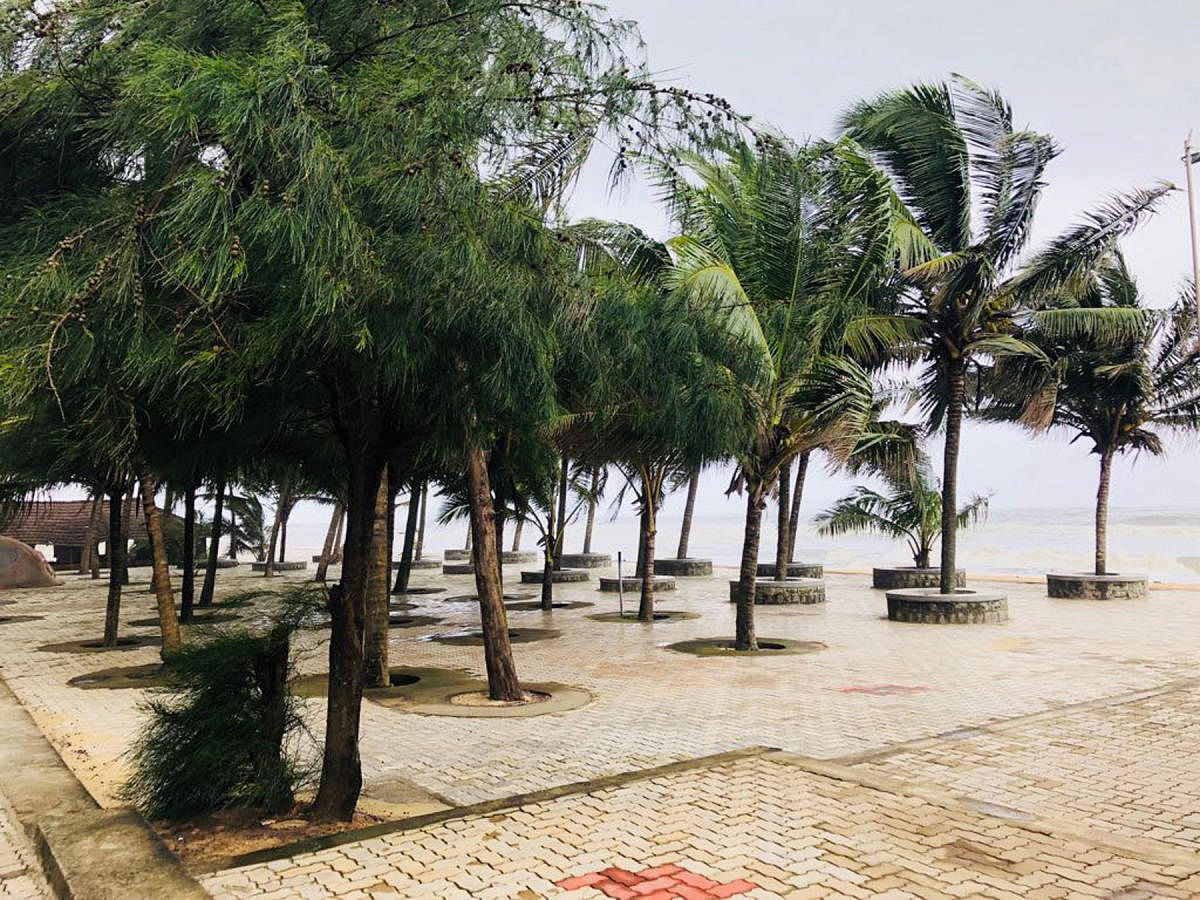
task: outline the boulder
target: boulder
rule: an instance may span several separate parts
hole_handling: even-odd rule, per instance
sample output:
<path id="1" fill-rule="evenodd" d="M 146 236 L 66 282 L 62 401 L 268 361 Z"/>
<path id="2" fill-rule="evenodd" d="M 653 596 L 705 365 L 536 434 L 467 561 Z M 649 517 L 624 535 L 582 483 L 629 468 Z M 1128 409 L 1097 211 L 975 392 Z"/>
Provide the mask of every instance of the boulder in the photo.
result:
<path id="1" fill-rule="evenodd" d="M 0 590 L 14 588 L 35 588 L 55 586 L 61 584 L 40 552 L 21 542 L 11 538 L 0 536 Z"/>

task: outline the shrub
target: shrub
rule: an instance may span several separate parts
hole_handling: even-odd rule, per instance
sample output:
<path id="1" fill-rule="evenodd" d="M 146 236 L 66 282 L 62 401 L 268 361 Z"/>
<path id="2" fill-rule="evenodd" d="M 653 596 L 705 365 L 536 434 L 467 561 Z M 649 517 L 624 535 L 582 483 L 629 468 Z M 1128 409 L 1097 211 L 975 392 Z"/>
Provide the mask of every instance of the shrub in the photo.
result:
<path id="1" fill-rule="evenodd" d="M 324 589 L 305 586 L 278 595 L 278 606 L 260 629 L 223 629 L 173 655 L 167 663 L 168 684 L 154 693 L 144 706 L 150 721 L 131 750 L 133 773 L 123 789 L 123 796 L 150 818 L 184 819 L 235 806 L 275 813 L 290 808 L 305 774 L 299 762 L 298 744 L 303 729 L 296 698 L 290 693 L 292 635 L 326 602 Z"/>

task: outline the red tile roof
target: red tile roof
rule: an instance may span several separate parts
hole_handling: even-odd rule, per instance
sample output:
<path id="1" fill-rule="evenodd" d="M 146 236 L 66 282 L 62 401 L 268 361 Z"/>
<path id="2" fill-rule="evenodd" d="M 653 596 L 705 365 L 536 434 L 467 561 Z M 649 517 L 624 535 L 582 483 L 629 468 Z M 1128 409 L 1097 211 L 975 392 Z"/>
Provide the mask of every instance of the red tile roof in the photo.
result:
<path id="1" fill-rule="evenodd" d="M 29 545 L 46 544 L 61 546 L 82 547 L 92 511 L 93 500 L 72 501 L 39 501 L 17 507 L 8 517 L 0 510 L 0 535 L 17 539 Z M 147 536 L 140 502 L 131 503 L 131 516 L 126 516 L 122 526 L 126 536 L 143 541 Z M 97 536 L 100 541 L 106 540 L 108 525 L 108 502 L 102 501 Z"/>

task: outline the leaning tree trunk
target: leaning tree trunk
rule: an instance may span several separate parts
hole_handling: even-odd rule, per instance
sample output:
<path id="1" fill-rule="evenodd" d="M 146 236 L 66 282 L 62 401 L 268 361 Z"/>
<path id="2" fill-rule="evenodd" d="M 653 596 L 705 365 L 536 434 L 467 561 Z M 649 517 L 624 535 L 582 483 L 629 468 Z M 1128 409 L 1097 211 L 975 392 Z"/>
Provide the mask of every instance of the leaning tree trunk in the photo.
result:
<path id="1" fill-rule="evenodd" d="M 684 509 L 679 542 L 676 556 L 680 559 L 687 559 L 695 505 L 698 491 L 700 471 L 698 467 L 693 470 L 689 479 L 688 491 Z"/>
<path id="2" fill-rule="evenodd" d="M 91 510 L 88 523 L 85 530 L 81 555 L 78 567 L 78 575 L 84 575 L 94 568 L 93 559 L 99 555 L 96 551 L 97 533 L 100 526 L 100 519 L 102 514 L 101 505 L 102 492 L 97 492 L 93 497 Z"/>
<path id="3" fill-rule="evenodd" d="M 225 475 L 220 475 L 215 486 L 214 515 L 211 527 L 205 575 L 199 602 L 199 607 L 208 607 L 212 605 L 214 597 L 217 566 L 219 555 L 219 544 L 221 535 L 224 497 L 226 486 Z"/>
<path id="4" fill-rule="evenodd" d="M 794 487 L 791 500 L 791 509 L 788 522 L 788 544 L 787 557 L 789 561 L 795 560 L 795 547 L 801 504 L 810 457 L 812 451 L 804 451 L 797 459 L 797 466 Z"/>
<path id="5" fill-rule="evenodd" d="M 558 490 L 558 504 L 556 526 L 550 531 L 554 538 L 554 567 L 559 570 L 562 566 L 562 557 L 564 549 L 568 495 L 569 463 L 568 457 L 564 454 L 561 461 L 561 469 Z"/>
<path id="6" fill-rule="evenodd" d="M 1108 505 L 1113 455 L 1112 450 L 1106 450 L 1101 453 L 1099 484 L 1096 497 L 1095 520 L 1095 574 L 1099 576 L 1107 575 L 1107 560 L 1106 556 L 1108 509 Z"/>
<path id="7" fill-rule="evenodd" d="M 765 505 L 764 491 L 760 488 L 748 492 L 743 549 L 739 575 L 739 584 L 737 592 L 735 650 L 746 651 L 758 651 L 755 629 L 754 606 L 762 512 Z"/>
<path id="8" fill-rule="evenodd" d="M 323 584 L 327 578 L 328 568 L 332 558 L 337 535 L 340 530 L 344 513 L 344 509 L 340 501 L 336 501 L 333 506 L 333 510 L 314 580 Z"/>
<path id="9" fill-rule="evenodd" d="M 149 474 L 143 474 L 140 479 L 142 507 L 152 552 L 153 568 L 152 586 L 156 596 L 162 641 L 161 655 L 165 661 L 181 647 L 180 629 L 170 579 L 161 514 L 155 503 L 155 485 Z"/>
<path id="10" fill-rule="evenodd" d="M 487 457 L 482 448 L 473 445 L 468 452 L 467 478 L 469 490 L 471 526 L 469 535 L 473 537 L 473 568 L 480 606 L 486 666 L 488 677 L 490 699 L 502 701 L 521 701 L 522 694 L 513 657 L 502 593 L 499 556 L 495 538 L 494 517 L 487 467 Z"/>
<path id="11" fill-rule="evenodd" d="M 946 433 L 943 464 L 941 538 L 941 568 L 938 588 L 942 594 L 952 594 L 956 592 L 957 484 L 957 469 L 961 435 L 961 426 L 965 393 L 965 364 L 960 357 L 954 357 L 949 364 L 950 392 L 946 413 Z"/>
<path id="12" fill-rule="evenodd" d="M 365 609 L 364 651 L 364 687 L 383 687 L 389 685 L 388 633 L 390 572 L 387 532 L 387 523 L 391 510 L 391 497 L 385 472 L 378 488 L 375 509 L 375 518 L 371 542 Z"/>
<path id="13" fill-rule="evenodd" d="M 382 460 L 375 461 L 360 447 L 346 446 L 348 459 L 346 531 L 341 582 L 329 591 L 331 626 L 329 649 L 329 674 L 325 740 L 320 781 L 312 812 L 314 819 L 325 821 L 352 819 L 362 782 L 359 748 L 360 713 L 363 685 L 363 639 L 371 550 L 376 520 L 375 510 L 384 467 Z"/>
<path id="14" fill-rule="evenodd" d="M 642 567 L 640 597 L 638 617 L 641 621 L 653 622 L 654 612 L 654 587 L 656 520 L 656 510 L 658 491 L 655 484 L 643 472 L 642 477 L 642 499 L 641 536 L 639 552 Z"/>
<path id="15" fill-rule="evenodd" d="M 414 484 L 410 492 L 409 506 L 406 519 L 401 558 L 392 592 L 402 594 L 408 591 L 414 554 L 417 523 L 420 511 L 420 485 Z"/>
<path id="16" fill-rule="evenodd" d="M 519 552 L 524 522 L 524 516 L 518 515 L 514 528 L 513 540 L 511 549 L 514 553 Z"/>
<path id="17" fill-rule="evenodd" d="M 110 491 L 108 497 L 108 545 L 109 579 L 103 640 L 103 645 L 107 648 L 117 647 L 120 607 L 125 566 L 125 537 L 123 533 L 122 508 L 122 492 L 119 487 Z"/>
<path id="18" fill-rule="evenodd" d="M 124 530 L 127 534 L 131 530 L 134 517 L 133 513 L 134 507 L 134 495 L 137 478 L 131 477 L 126 488 L 124 496 L 122 520 Z M 122 571 L 121 575 L 123 584 L 128 585 L 130 581 L 128 548 L 126 547 L 121 557 L 122 561 L 121 567 Z"/>
<path id="19" fill-rule="evenodd" d="M 588 509 L 583 549 L 583 553 L 587 554 L 591 553 L 593 531 L 597 502 L 595 498 L 599 483 L 599 468 L 594 468 L 592 472 L 591 487 L 591 496 L 588 501 Z"/>
<path id="20" fill-rule="evenodd" d="M 789 551 L 790 545 L 790 537 L 789 533 L 791 468 L 790 461 L 782 465 L 780 469 L 778 487 L 778 528 L 775 565 L 775 580 L 786 580 L 788 576 L 788 564 L 791 559 Z"/>
<path id="21" fill-rule="evenodd" d="M 238 542 L 237 537 L 236 514 L 232 506 L 229 511 L 230 517 L 230 525 L 229 529 L 230 539 L 228 553 L 228 558 L 236 562 Z M 235 497 L 231 488 L 230 493 L 231 500 Z"/>
<path id="22" fill-rule="evenodd" d="M 283 564 L 286 560 L 286 551 L 287 537 L 288 519 L 290 515 L 290 511 L 285 511 L 281 517 L 280 528 L 280 534 L 278 558 L 278 563 Z"/>
<path id="23" fill-rule="evenodd" d="M 194 599 L 195 565 L 195 536 L 196 510 L 195 506 L 197 485 L 193 480 L 187 484 L 184 500 L 183 563 L 183 572 L 181 586 L 181 597 L 180 622 L 189 622 L 192 618 Z"/>
<path id="24" fill-rule="evenodd" d="M 421 486 L 420 503 L 420 514 L 414 551 L 414 559 L 420 561 L 423 556 L 423 550 L 427 505 L 428 481 L 423 481 Z"/>

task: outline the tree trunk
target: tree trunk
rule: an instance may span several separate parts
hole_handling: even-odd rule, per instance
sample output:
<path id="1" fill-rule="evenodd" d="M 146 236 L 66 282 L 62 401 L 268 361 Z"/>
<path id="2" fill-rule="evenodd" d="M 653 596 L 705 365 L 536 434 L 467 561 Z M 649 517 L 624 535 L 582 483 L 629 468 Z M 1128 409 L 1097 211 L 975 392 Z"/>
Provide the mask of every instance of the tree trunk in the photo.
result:
<path id="1" fill-rule="evenodd" d="M 687 558 L 695 504 L 698 491 L 700 472 L 698 466 L 691 474 L 689 479 L 688 490 L 683 516 L 677 553 L 677 558 L 682 559 Z"/>
<path id="2" fill-rule="evenodd" d="M 364 687 L 383 687 L 389 684 L 388 634 L 390 571 L 387 534 L 387 521 L 392 510 L 386 471 L 380 480 L 374 512 L 375 518 L 371 541 L 365 610 L 364 649 Z"/>
<path id="3" fill-rule="evenodd" d="M 482 448 L 473 445 L 468 452 L 467 476 L 470 498 L 471 534 L 473 538 L 473 568 L 480 606 L 485 657 L 491 700 L 520 701 L 522 696 L 512 652 L 505 609 L 503 603 L 498 549 L 495 541 L 494 516 L 487 467 L 487 457 Z"/>
<path id="4" fill-rule="evenodd" d="M 736 624 L 735 651 L 758 651 L 755 629 L 754 605 L 762 511 L 765 504 L 762 488 L 757 491 L 752 490 L 748 493 L 743 550 L 739 575 L 739 582 L 736 609 Z"/>
<path id="5" fill-rule="evenodd" d="M 778 529 L 775 559 L 775 580 L 786 580 L 788 576 L 788 565 L 790 561 L 789 546 L 790 548 L 789 530 L 791 470 L 790 461 L 782 465 L 779 472 L 778 491 Z"/>
<path id="6" fill-rule="evenodd" d="M 265 561 L 264 577 L 272 577 L 275 573 L 275 557 L 280 529 L 282 524 L 282 511 L 285 500 L 285 487 L 281 484 L 276 504 Z"/>
<path id="7" fill-rule="evenodd" d="M 322 584 L 326 581 L 328 568 L 333 555 L 337 533 L 340 529 L 343 516 L 343 507 L 340 501 L 336 501 L 333 506 L 332 514 L 314 580 Z"/>
<path id="8" fill-rule="evenodd" d="M 420 511 L 420 499 L 421 485 L 415 484 L 410 493 L 409 505 L 405 527 L 401 561 L 397 573 L 395 583 L 392 589 L 392 593 L 407 593 L 411 574 L 412 562 L 414 558 L 417 523 Z"/>
<path id="9" fill-rule="evenodd" d="M 122 492 L 119 487 L 109 492 L 108 539 L 109 582 L 106 608 L 103 644 L 106 648 L 117 647 L 120 606 L 125 567 L 125 538 L 122 525 Z"/>
<path id="10" fill-rule="evenodd" d="M 591 553 L 594 521 L 597 502 L 595 497 L 599 484 L 599 468 L 594 468 L 592 473 L 591 486 L 592 497 L 588 502 L 588 509 L 583 549 L 584 554 Z"/>
<path id="11" fill-rule="evenodd" d="M 555 546 L 556 526 L 556 505 L 552 496 L 547 511 L 547 529 L 544 538 L 544 563 L 541 588 L 541 610 L 546 611 L 552 610 L 553 594 L 553 572 L 556 566 Z"/>
<path id="12" fill-rule="evenodd" d="M 656 509 L 658 492 L 652 480 L 643 472 L 642 477 L 643 507 L 640 548 L 639 552 L 642 562 L 641 586 L 638 618 L 643 621 L 652 622 L 654 614 L 654 569 L 655 565 Z"/>
<path id="13" fill-rule="evenodd" d="M 200 607 L 209 607 L 213 604 L 217 566 L 219 555 L 219 544 L 222 530 L 223 504 L 226 485 L 226 477 L 222 474 L 218 478 L 215 486 L 214 513 L 210 534 L 206 570 L 199 603 Z"/>
<path id="14" fill-rule="evenodd" d="M 146 473 L 140 476 L 141 496 L 146 528 L 149 536 L 153 562 L 152 586 L 156 596 L 162 641 L 161 655 L 165 661 L 181 647 L 180 629 L 171 584 L 161 515 L 155 503 L 155 486 L 151 477 Z"/>
<path id="15" fill-rule="evenodd" d="M 195 564 L 195 536 L 196 514 L 195 506 L 197 485 L 191 480 L 187 485 L 184 501 L 183 570 L 181 585 L 181 597 L 180 622 L 191 622 L 194 600 Z"/>
<path id="16" fill-rule="evenodd" d="M 469 550 L 472 548 L 473 527 L 469 521 L 463 550 L 464 549 Z"/>
<path id="17" fill-rule="evenodd" d="M 516 521 L 511 549 L 514 553 L 519 552 L 524 522 L 524 517 L 519 515 Z"/>
<path id="18" fill-rule="evenodd" d="M 84 575 L 94 568 L 93 559 L 99 555 L 96 551 L 97 533 L 100 526 L 100 519 L 102 514 L 101 505 L 102 492 L 96 492 L 93 497 L 91 510 L 83 541 L 83 545 L 78 568 L 78 575 Z"/>
<path id="19" fill-rule="evenodd" d="M 940 582 L 939 589 L 941 594 L 954 594 L 956 589 L 957 487 L 957 470 L 965 390 L 965 363 L 957 356 L 949 361 L 950 394 L 946 414 L 946 431 L 942 485 L 941 558 Z"/>
<path id="20" fill-rule="evenodd" d="M 337 531 L 334 542 L 332 562 L 341 564 L 343 560 L 344 550 L 344 528 L 346 521 L 345 505 L 342 505 L 342 517 L 338 520 L 337 527 Z"/>
<path id="21" fill-rule="evenodd" d="M 124 536 L 128 539 L 134 518 L 133 512 L 134 506 L 134 495 L 137 478 L 130 478 L 125 492 L 122 517 L 123 529 Z M 129 567 L 129 559 L 128 548 L 123 544 L 121 571 L 122 582 L 126 585 L 130 584 Z"/>
<path id="22" fill-rule="evenodd" d="M 801 503 L 811 452 L 806 450 L 797 457 L 797 466 L 794 487 L 791 500 L 791 508 L 788 525 L 788 545 L 787 556 L 789 561 L 795 560 L 795 547 Z"/>
<path id="23" fill-rule="evenodd" d="M 1107 533 L 1108 505 L 1113 455 L 1112 450 L 1106 450 L 1101 453 L 1099 486 L 1097 492 L 1095 514 L 1095 574 L 1101 576 L 1107 574 Z"/>
<path id="24" fill-rule="evenodd" d="M 287 533 L 288 519 L 291 512 L 285 511 L 281 519 L 280 528 L 280 533 L 278 562 L 282 563 L 286 561 L 286 553 Z"/>
<path id="25" fill-rule="evenodd" d="M 329 674 L 325 740 L 319 788 L 312 809 L 312 818 L 325 821 L 340 820 L 347 821 L 352 818 L 362 784 L 361 763 L 358 746 L 363 679 L 363 638 L 371 549 L 376 520 L 375 510 L 384 467 L 382 460 L 373 460 L 366 454 L 351 452 L 362 448 L 348 446 L 346 533 L 341 582 L 329 591 L 331 626 L 329 648 Z"/>
<path id="26" fill-rule="evenodd" d="M 229 532 L 230 536 L 230 540 L 228 552 L 228 558 L 236 561 L 237 557 L 237 545 L 236 514 L 232 506 L 229 511 L 230 517 L 230 527 Z M 232 499 L 233 493 L 231 488 L 230 493 Z"/>
<path id="27" fill-rule="evenodd" d="M 569 473 L 569 458 L 564 454 L 561 461 L 561 470 L 558 491 L 558 505 L 556 527 L 552 532 L 554 536 L 554 567 L 559 570 L 562 566 L 562 557 L 564 549 L 568 495 Z"/>
<path id="28" fill-rule="evenodd" d="M 420 504 L 420 515 L 414 552 L 414 559 L 418 561 L 422 559 L 427 508 L 427 503 L 428 483 L 423 481 L 421 485 Z"/>

